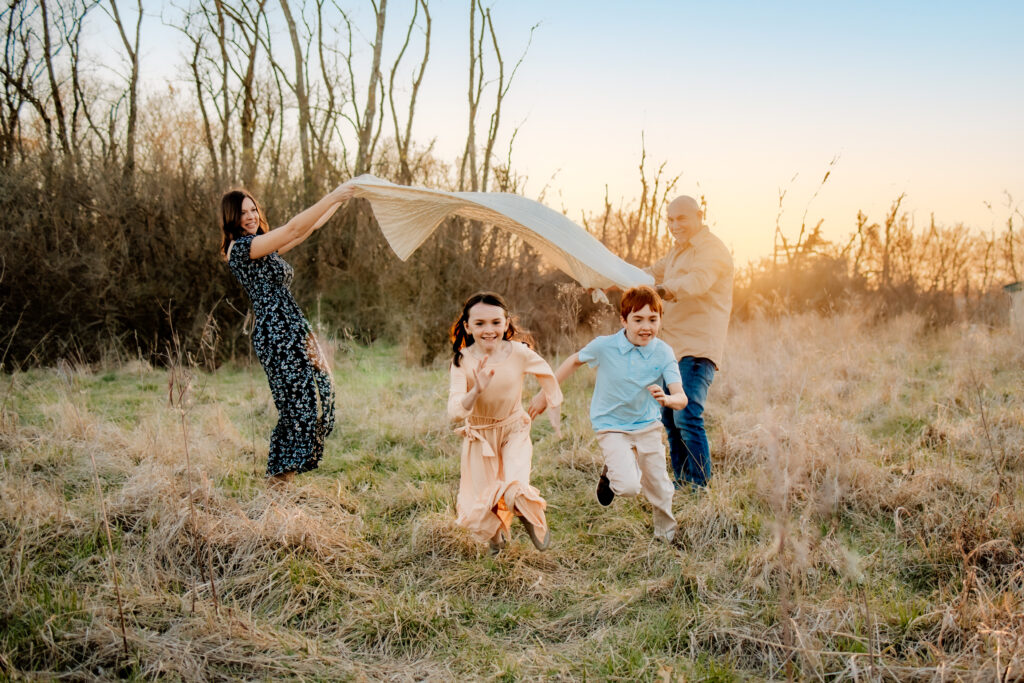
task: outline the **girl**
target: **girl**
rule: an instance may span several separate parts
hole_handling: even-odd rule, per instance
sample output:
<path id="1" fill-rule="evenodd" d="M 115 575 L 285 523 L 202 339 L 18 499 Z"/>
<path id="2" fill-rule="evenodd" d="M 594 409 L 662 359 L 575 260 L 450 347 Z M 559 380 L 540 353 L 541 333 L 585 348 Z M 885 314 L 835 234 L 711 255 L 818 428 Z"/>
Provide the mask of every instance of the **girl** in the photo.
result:
<path id="1" fill-rule="evenodd" d="M 343 184 L 280 227 L 270 230 L 261 209 L 253 196 L 245 190 L 229 191 L 222 198 L 222 250 L 231 270 L 250 298 L 255 318 L 252 340 L 254 349 L 267 375 L 279 418 L 271 436 L 267 469 L 268 485 L 282 485 L 292 480 L 294 474 L 316 468 L 323 455 L 324 439 L 332 430 L 334 422 L 334 391 L 329 370 L 310 327 L 289 289 L 294 271 L 279 255 L 298 245 L 330 218 L 341 204 L 353 195 L 354 187 Z"/>
<path id="2" fill-rule="evenodd" d="M 513 516 L 519 516 L 536 548 L 543 551 L 550 545 L 550 534 L 544 512 L 547 503 L 530 484 L 532 445 L 530 438 L 531 420 L 521 405 L 523 382 L 526 374 L 535 374 L 547 399 L 548 413 L 556 432 L 560 437 L 558 409 L 562 401 L 562 394 L 550 366 L 525 344 L 515 340 L 516 330 L 504 301 L 497 293 L 481 292 L 468 299 L 458 320 L 452 325 L 451 338 L 454 356 L 450 371 L 449 417 L 464 423 L 457 431 L 463 438 L 456 523 L 469 530 L 477 540 L 489 542 L 491 554 L 496 554 L 511 536 L 510 527 Z"/>

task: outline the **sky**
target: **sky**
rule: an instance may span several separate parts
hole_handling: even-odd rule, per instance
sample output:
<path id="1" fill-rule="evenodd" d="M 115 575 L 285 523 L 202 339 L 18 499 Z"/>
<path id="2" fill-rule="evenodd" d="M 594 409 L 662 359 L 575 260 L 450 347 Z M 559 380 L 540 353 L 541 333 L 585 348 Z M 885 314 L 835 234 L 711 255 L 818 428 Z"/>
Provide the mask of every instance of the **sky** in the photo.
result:
<path id="1" fill-rule="evenodd" d="M 858 211 L 879 222 L 898 196 L 916 225 L 962 223 L 979 230 L 1003 229 L 1008 218 L 1024 206 L 1024 51 L 1018 34 L 1024 23 L 1024 2 L 900 2 L 729 2 L 495 0 L 490 3 L 509 68 L 534 35 L 503 107 L 502 157 L 507 152 L 509 134 L 518 127 L 512 150 L 513 168 L 527 178 L 524 193 L 574 217 L 602 209 L 606 190 L 614 205 L 629 206 L 640 194 L 639 165 L 643 138 L 650 172 L 664 162 L 667 176 L 680 174 L 679 193 L 706 197 L 708 223 L 733 251 L 739 264 L 771 254 L 780 194 L 785 191 L 780 226 L 789 239 L 796 236 L 805 213 L 810 226 L 822 219 L 825 237 L 838 241 L 852 233 Z M 433 0 L 434 38 L 413 139 L 434 142 L 439 157 L 455 160 L 465 141 L 468 2 Z M 174 41 L 157 38 L 143 54 L 143 65 L 172 61 L 166 53 Z M 410 9 L 409 0 L 389 4 L 395 32 Z M 369 16 L 368 3 L 351 3 L 356 19 Z M 397 49 L 398 34 L 389 32 L 386 45 Z M 159 25 L 143 29 L 159 35 Z"/>

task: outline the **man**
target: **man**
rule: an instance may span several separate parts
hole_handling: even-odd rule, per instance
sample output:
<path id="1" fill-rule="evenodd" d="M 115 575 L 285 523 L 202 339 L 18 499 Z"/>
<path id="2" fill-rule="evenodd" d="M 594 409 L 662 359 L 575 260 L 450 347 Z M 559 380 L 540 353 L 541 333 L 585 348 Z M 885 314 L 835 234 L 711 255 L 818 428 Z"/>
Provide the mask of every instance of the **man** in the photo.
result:
<path id="1" fill-rule="evenodd" d="M 685 483 L 695 489 L 705 488 L 711 476 L 710 452 L 703 419 L 704 407 L 710 385 L 721 362 L 732 304 L 733 264 L 731 254 L 722 241 L 704 225 L 702 212 L 696 200 L 688 196 L 680 196 L 669 204 L 667 214 L 668 227 L 676 242 L 668 254 L 647 269 L 655 278 L 657 292 L 665 301 L 661 336 L 674 350 L 688 404 L 681 411 L 663 407 L 662 420 L 668 433 L 670 456 L 677 487 Z"/>

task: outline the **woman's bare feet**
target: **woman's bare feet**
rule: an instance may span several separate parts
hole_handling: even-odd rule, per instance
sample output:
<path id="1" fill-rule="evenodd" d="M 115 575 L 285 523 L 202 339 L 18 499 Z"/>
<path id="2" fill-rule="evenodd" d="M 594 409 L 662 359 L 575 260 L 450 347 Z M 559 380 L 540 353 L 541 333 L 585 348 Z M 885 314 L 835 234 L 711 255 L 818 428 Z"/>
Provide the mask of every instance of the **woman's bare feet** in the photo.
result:
<path id="1" fill-rule="evenodd" d="M 294 470 L 269 476 L 267 479 L 267 484 L 270 489 L 284 489 L 294 480 L 295 474 Z"/>

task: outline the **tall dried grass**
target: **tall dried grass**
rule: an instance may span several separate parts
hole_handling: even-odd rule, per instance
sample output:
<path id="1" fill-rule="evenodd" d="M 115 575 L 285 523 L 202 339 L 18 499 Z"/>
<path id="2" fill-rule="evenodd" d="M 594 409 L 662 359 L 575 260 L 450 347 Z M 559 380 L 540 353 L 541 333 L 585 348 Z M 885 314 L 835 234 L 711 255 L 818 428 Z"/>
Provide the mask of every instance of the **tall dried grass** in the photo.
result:
<path id="1" fill-rule="evenodd" d="M 1014 680 L 1024 674 L 1024 513 L 1018 501 L 1024 493 L 1024 401 L 1020 395 L 1024 350 L 1005 331 L 974 327 L 935 331 L 914 314 L 874 323 L 847 313 L 825 318 L 810 314 L 736 323 L 708 411 L 716 475 L 706 495 L 678 494 L 674 507 L 681 526 L 675 546 L 653 543 L 647 504 L 619 498 L 606 510 L 592 499 L 600 457 L 585 417 L 591 379 L 581 372 L 567 384 L 565 438 L 556 441 L 544 424 L 537 427 L 534 481 L 548 499 L 556 546 L 540 555 L 520 536 L 495 560 L 453 524 L 458 444 L 442 418 L 446 384 L 443 369 L 410 370 L 400 362 L 401 349 L 339 343 L 334 358 L 340 419 L 322 467 L 287 492 L 267 491 L 252 461 L 265 455 L 265 437 L 275 418 L 259 368 L 226 366 L 213 374 L 195 370 L 187 416 L 191 485 L 178 411 L 166 405 L 166 373 L 139 366 L 120 370 L 71 365 L 10 375 L 0 435 L 0 548 L 3 559 L 0 662 L 3 677 L 236 679 L 249 678 L 412 680 L 488 679 L 643 680 L 762 678 L 882 680 Z M 112 549 L 123 593 L 128 653 L 123 652 L 114 587 L 107 565 L 99 496 L 106 498 Z"/>

